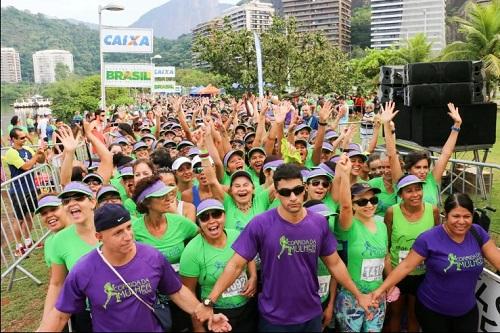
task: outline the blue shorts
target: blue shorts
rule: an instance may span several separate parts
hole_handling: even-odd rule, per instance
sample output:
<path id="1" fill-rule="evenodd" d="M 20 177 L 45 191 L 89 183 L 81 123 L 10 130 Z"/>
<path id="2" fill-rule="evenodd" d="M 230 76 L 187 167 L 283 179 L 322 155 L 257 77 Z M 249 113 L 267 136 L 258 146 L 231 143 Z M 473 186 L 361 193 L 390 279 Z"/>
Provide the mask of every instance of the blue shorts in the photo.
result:
<path id="1" fill-rule="evenodd" d="M 341 332 L 379 332 L 382 330 L 385 317 L 386 307 L 385 298 L 382 298 L 378 308 L 373 308 L 373 317 L 370 321 L 365 318 L 365 310 L 359 306 L 357 304 L 356 298 L 347 290 L 343 288 L 339 288 L 335 302 L 335 308 L 334 312 Z"/>

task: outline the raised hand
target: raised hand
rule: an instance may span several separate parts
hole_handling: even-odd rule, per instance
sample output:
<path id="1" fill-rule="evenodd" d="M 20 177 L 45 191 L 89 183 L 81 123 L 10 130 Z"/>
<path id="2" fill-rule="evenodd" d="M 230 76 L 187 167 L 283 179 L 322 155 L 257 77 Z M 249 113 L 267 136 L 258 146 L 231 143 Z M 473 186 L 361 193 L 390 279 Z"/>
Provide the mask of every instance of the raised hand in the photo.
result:
<path id="1" fill-rule="evenodd" d="M 326 122 L 329 118 L 333 110 L 332 105 L 330 101 L 326 101 L 323 105 L 319 112 L 319 121 L 322 123 Z"/>
<path id="2" fill-rule="evenodd" d="M 458 107 L 455 107 L 453 103 L 452 104 L 451 102 L 447 104 L 449 110 L 448 115 L 453 119 L 455 128 L 456 127 L 458 127 L 462 124 L 462 120 L 461 117 L 459 113 Z"/>
<path id="3" fill-rule="evenodd" d="M 339 160 L 336 164 L 335 174 L 340 174 L 349 175 L 351 171 L 352 165 L 352 164 L 348 156 L 345 153 L 341 155 Z"/>
<path id="4" fill-rule="evenodd" d="M 395 107 L 395 103 L 392 101 L 390 101 L 385 103 L 385 108 L 382 104 L 380 108 L 381 110 L 380 117 L 380 121 L 384 124 L 388 123 L 393 120 L 395 116 L 399 113 L 399 110 L 395 111 L 394 112 Z"/>
<path id="5" fill-rule="evenodd" d="M 65 124 L 60 127 L 56 133 L 56 137 L 60 140 L 63 146 L 66 151 L 74 152 L 78 146 L 81 140 L 81 134 L 79 131 L 76 138 L 74 137 L 70 127 Z"/>
<path id="6" fill-rule="evenodd" d="M 274 116 L 276 123 L 283 124 L 285 121 L 285 119 L 290 107 L 290 103 L 288 102 L 282 102 L 279 106 L 274 108 Z"/>

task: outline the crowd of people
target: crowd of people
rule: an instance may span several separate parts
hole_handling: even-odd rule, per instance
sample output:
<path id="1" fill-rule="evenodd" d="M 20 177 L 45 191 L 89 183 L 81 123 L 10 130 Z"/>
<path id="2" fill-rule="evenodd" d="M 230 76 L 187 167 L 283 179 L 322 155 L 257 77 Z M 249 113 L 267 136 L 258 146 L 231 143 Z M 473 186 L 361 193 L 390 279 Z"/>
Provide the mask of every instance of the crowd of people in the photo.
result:
<path id="1" fill-rule="evenodd" d="M 402 158 L 396 148 L 394 117 L 398 116 L 394 103 L 370 103 L 360 96 L 353 99 L 351 108 L 344 97 L 280 100 L 275 95 L 257 98 L 249 93 L 241 99 L 139 95 L 136 104 L 75 115 L 70 126 L 59 120 L 50 139 L 54 149 L 42 144 L 36 152 L 26 145 L 28 131 L 14 125 L 8 134 L 13 143 L 4 160 L 13 176 L 27 174 L 36 163 L 50 163 L 51 156 L 63 156 L 59 175 L 63 192 L 39 195 L 28 176 L 10 194 L 36 197 L 32 206 L 19 206 L 15 212 L 25 232 L 31 225 L 26 212 L 37 214 L 52 233 L 44 243 L 45 261 L 50 270 L 50 281 L 39 331 L 62 331 L 69 320 L 73 331 L 241 331 L 286 332 L 381 331 L 385 325 L 387 331 L 477 331 L 478 311 L 473 290 L 486 260 L 500 270 L 500 252 L 483 228 L 472 224 L 474 205 L 466 193 L 455 193 L 441 203 L 440 186 L 447 164 L 455 148 L 462 121 L 457 107 L 448 104 L 451 128 L 438 160 L 433 165 L 427 151 L 412 152 Z M 85 141 L 92 159 L 84 162 L 75 159 L 75 151 Z M 157 318 L 160 305 L 169 312 L 172 326 L 167 328 Z M 20 229 L 18 249 L 21 256 L 30 241 Z M 385 152 L 375 152 L 381 128 L 384 132 Z M 354 143 L 357 127 L 348 121 L 357 118 L 361 145 Z"/>

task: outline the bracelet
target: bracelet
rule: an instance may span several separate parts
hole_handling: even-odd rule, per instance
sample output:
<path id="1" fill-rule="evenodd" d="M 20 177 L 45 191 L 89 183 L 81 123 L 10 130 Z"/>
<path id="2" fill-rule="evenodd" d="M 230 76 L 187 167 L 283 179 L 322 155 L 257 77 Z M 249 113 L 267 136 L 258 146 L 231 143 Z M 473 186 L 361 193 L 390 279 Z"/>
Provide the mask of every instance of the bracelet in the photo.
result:
<path id="1" fill-rule="evenodd" d="M 460 127 L 458 127 L 452 126 L 451 129 L 453 131 L 460 132 Z"/>
<path id="2" fill-rule="evenodd" d="M 200 155 L 199 153 L 200 157 L 202 155 L 208 155 L 209 154 L 208 150 L 204 149 L 205 150 L 200 150 Z"/>
<path id="3" fill-rule="evenodd" d="M 329 124 L 327 122 L 323 122 L 322 124 L 322 122 L 318 122 L 319 125 L 322 126 L 326 126 Z"/>

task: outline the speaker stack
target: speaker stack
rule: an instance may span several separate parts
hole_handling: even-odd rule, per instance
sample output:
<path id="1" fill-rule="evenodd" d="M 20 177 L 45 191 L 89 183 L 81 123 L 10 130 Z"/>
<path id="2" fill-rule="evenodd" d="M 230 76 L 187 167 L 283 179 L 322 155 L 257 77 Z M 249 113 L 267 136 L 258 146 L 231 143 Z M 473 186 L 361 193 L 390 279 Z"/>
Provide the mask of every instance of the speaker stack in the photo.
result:
<path id="1" fill-rule="evenodd" d="M 382 103 L 390 99 L 395 100 L 396 108 L 401 112 L 395 117 L 396 129 L 396 136 L 401 139 L 412 141 L 424 146 L 443 146 L 449 134 L 452 121 L 448 114 L 447 104 L 452 101 L 458 109 L 463 121 L 457 145 L 464 146 L 494 144 L 496 136 L 496 118 L 497 106 L 493 103 L 485 103 L 485 88 L 483 64 L 479 61 L 455 61 L 451 62 L 417 63 L 405 65 L 402 71 L 400 66 L 382 66 L 381 70 L 379 95 Z"/>

